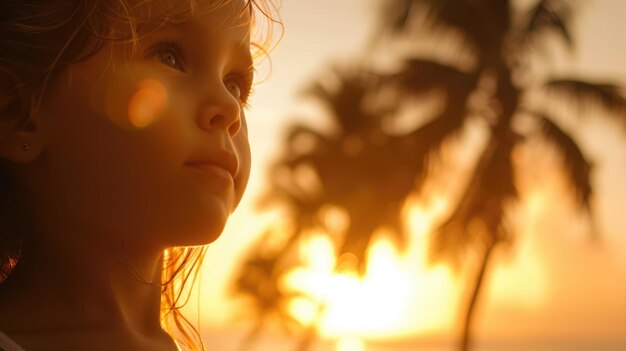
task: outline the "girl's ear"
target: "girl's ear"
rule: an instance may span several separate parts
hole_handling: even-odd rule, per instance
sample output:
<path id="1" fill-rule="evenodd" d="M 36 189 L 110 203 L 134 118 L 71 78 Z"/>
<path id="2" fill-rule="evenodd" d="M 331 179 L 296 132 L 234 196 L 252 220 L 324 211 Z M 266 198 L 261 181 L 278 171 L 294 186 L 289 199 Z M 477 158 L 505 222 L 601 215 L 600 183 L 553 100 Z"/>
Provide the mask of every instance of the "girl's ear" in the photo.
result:
<path id="1" fill-rule="evenodd" d="M 5 68 L 0 66 L 0 158 L 19 163 L 28 163 L 34 161 L 41 153 L 43 149 L 43 135 L 41 125 L 36 120 L 33 107 L 33 94 L 31 90 L 19 84 L 19 80 L 15 74 Z"/>

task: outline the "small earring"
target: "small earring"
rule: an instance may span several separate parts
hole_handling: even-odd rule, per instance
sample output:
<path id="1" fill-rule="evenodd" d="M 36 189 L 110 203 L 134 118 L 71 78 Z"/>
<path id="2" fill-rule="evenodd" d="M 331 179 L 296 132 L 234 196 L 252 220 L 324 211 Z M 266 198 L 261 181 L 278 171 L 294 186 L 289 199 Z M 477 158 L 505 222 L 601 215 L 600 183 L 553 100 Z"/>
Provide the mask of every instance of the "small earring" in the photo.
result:
<path id="1" fill-rule="evenodd" d="M 29 144 L 25 143 L 24 145 L 23 143 L 22 149 L 25 151 L 29 151 L 31 148 Z"/>

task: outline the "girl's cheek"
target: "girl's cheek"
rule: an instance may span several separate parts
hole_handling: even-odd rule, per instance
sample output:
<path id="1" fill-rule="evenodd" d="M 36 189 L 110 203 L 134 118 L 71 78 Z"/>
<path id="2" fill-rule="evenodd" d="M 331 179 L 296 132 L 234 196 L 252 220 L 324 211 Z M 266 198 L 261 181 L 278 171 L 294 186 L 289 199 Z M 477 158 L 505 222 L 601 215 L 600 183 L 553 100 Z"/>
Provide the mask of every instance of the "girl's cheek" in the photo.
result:
<path id="1" fill-rule="evenodd" d="M 127 115 L 129 124 L 137 128 L 143 128 L 151 124 L 158 119 L 162 115 L 169 103 L 168 92 L 162 83 L 154 79 L 145 79 L 137 82 L 137 89 L 132 95 L 128 103 Z"/>
<path id="2" fill-rule="evenodd" d="M 236 202 L 233 206 L 237 206 L 246 189 L 250 174 L 251 164 L 251 153 L 249 144 L 248 137 L 247 129 L 243 128 L 235 138 L 235 145 L 237 149 L 240 166 L 239 174 L 238 176 L 239 180 L 236 185 Z"/>
<path id="3" fill-rule="evenodd" d="M 72 74 L 74 80 L 79 80 L 79 86 L 84 87 L 89 109 L 99 115 L 104 117 L 121 129 L 130 130 L 147 127 L 159 119 L 167 109 L 170 99 L 167 84 L 156 78 L 149 65 L 120 63 L 121 57 L 114 53 L 109 54 L 107 50 L 102 51 L 82 64 L 78 64 L 75 69 L 78 74 Z M 111 62 L 107 61 L 109 56 L 113 57 Z"/>
<path id="4" fill-rule="evenodd" d="M 234 137 L 233 141 L 237 150 L 241 165 L 244 168 L 250 168 L 251 158 L 251 153 L 248 136 L 248 129 L 245 116 L 242 112 L 241 128 L 238 133 Z"/>
<path id="5" fill-rule="evenodd" d="M 155 79 L 150 78 L 142 79 L 137 81 L 129 79 L 125 77 L 120 77 L 117 79 L 112 79 L 103 86 L 103 92 L 97 92 L 102 98 L 93 108 L 97 111 L 102 113 L 108 119 L 120 128 L 128 130 L 144 128 L 157 121 L 163 114 L 166 110 L 170 102 L 168 90 L 163 83 Z"/>

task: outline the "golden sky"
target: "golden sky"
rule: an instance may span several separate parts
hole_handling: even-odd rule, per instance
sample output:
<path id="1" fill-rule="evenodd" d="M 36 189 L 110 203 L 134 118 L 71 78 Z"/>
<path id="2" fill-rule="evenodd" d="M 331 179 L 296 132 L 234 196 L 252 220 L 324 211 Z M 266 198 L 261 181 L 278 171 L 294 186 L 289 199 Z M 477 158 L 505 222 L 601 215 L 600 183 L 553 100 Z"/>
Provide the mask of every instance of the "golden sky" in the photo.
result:
<path id="1" fill-rule="evenodd" d="M 555 172 L 548 171 L 555 166 L 551 157 L 530 158 L 525 161 L 547 168 L 527 196 L 525 215 L 514 246 L 507 252 L 501 252 L 484 295 L 478 320 L 477 334 L 497 338 L 567 338 L 626 340 L 626 184 L 623 179 L 626 172 L 626 125 L 588 119 L 573 124 L 574 134 L 583 144 L 585 152 L 595 161 L 594 181 L 601 242 L 592 246 L 587 239 L 585 222 L 579 219 L 568 202 L 568 194 Z M 250 244 L 258 229 L 275 217 L 251 213 L 254 201 L 265 181 L 267 163 L 280 152 L 281 134 L 286 126 L 297 118 L 323 126 L 326 122 L 314 105 L 302 99 L 299 91 L 313 78 L 322 74 L 331 62 L 343 62 L 363 55 L 375 14 L 372 0 L 283 0 L 282 14 L 286 32 L 280 45 L 272 54 L 273 70 L 268 80 L 257 87 L 248 115 L 254 163 L 252 178 L 246 197 L 221 238 L 209 248 L 202 277 L 201 304 L 203 327 L 221 329 L 229 325 L 234 305 L 228 300 L 227 281 L 237 259 Z M 406 276 L 383 283 L 410 291 L 414 295 L 393 297 L 410 304 L 396 315 L 389 311 L 390 325 L 402 324 L 394 330 L 399 333 L 431 333 L 446 335 L 456 328 L 456 309 L 461 285 L 444 269 L 426 271 L 420 258 L 420 237 L 413 242 L 414 257 L 405 260 L 395 259 L 384 242 L 378 247 L 382 267 L 387 264 L 415 278 L 405 283 Z M 583 1 L 575 23 L 578 52 L 570 61 L 564 61 L 560 56 L 554 57 L 555 71 L 602 79 L 618 79 L 626 84 L 626 24 L 623 17 L 626 12 L 626 1 L 616 0 Z M 346 330 L 354 321 L 342 324 L 340 310 L 331 323 L 323 328 L 328 335 L 344 332 L 359 334 L 359 330 Z M 384 326 L 366 323 L 357 327 L 368 333 L 377 328 L 384 335 L 393 335 Z M 325 243 L 317 242 L 318 249 L 323 255 Z M 378 292 L 373 287 L 371 298 L 376 299 Z M 370 276 L 373 285 L 381 280 Z M 352 283 L 346 279 L 346 291 Z"/>

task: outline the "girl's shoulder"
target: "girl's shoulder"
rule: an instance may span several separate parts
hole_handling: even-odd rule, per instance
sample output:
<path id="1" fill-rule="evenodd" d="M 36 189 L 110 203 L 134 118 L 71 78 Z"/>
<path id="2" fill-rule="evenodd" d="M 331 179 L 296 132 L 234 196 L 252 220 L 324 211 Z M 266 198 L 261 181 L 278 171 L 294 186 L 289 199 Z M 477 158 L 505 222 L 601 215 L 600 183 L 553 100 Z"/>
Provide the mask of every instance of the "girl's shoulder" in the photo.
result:
<path id="1" fill-rule="evenodd" d="M 26 351 L 14 341 L 5 334 L 0 331 L 0 351 Z"/>

